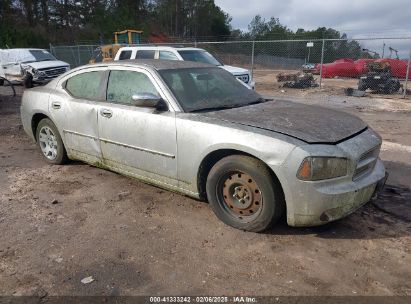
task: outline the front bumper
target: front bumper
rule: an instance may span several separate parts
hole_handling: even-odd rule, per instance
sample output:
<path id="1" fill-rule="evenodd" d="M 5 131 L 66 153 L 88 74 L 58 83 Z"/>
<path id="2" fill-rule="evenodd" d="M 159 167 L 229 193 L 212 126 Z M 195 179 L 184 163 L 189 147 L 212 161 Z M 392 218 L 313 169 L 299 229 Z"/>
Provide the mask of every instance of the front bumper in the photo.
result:
<path id="1" fill-rule="evenodd" d="M 386 174 L 382 161 L 378 158 L 379 148 L 382 142 L 381 137 L 370 128 L 368 128 L 359 134 L 336 145 L 324 144 L 315 144 L 299 146 L 290 153 L 285 161 L 277 167 L 273 166 L 273 170 L 277 175 L 281 183 L 286 201 L 287 215 L 287 221 L 290 226 L 312 226 L 321 225 L 341 218 L 355 211 L 371 199 L 378 185 L 383 184 Z M 317 155 L 332 157 L 344 157 L 349 160 L 346 176 L 330 179 L 315 181 L 303 181 L 297 178 L 296 174 L 303 159 L 311 155 Z"/>
<path id="2" fill-rule="evenodd" d="M 325 224 L 342 218 L 352 213 L 378 195 L 384 186 L 387 176 L 383 163 L 378 159 L 374 169 L 370 173 L 358 180 L 334 185 L 324 185 L 317 187 L 313 184 L 305 189 L 304 198 L 295 206 L 292 214 L 287 213 L 287 220 L 289 225 L 294 226 L 316 226 Z"/>

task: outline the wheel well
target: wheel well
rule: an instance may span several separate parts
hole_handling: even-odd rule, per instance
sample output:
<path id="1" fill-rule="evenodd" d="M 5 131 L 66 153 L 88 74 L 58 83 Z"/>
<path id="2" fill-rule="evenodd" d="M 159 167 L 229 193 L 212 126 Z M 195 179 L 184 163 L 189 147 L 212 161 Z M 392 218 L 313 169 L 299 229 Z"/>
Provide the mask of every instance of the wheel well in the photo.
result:
<path id="1" fill-rule="evenodd" d="M 31 122 L 31 126 L 32 130 L 35 140 L 37 140 L 36 137 L 36 133 L 37 127 L 40 121 L 45 118 L 47 118 L 49 117 L 44 114 L 40 113 L 38 113 L 34 115 Z"/>
<path id="2" fill-rule="evenodd" d="M 268 169 L 272 176 L 273 181 L 277 182 L 281 190 L 281 195 L 284 197 L 282 186 L 278 178 L 271 168 L 265 164 L 262 160 L 248 153 L 243 152 L 238 150 L 230 149 L 223 149 L 217 150 L 212 152 L 205 157 L 201 163 L 199 168 L 197 180 L 199 193 L 201 200 L 207 200 L 206 187 L 206 183 L 208 175 L 212 167 L 220 160 L 225 157 L 233 155 L 242 155 L 252 157 L 262 162 Z"/>

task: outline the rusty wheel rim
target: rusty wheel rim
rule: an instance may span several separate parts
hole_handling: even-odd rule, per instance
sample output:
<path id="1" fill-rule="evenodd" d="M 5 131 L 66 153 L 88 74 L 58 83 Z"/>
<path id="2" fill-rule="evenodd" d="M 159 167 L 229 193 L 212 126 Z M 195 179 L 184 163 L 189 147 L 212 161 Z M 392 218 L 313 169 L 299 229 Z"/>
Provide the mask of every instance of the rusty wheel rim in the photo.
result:
<path id="1" fill-rule="evenodd" d="M 262 192 L 254 178 L 248 174 L 240 171 L 230 172 L 221 179 L 219 193 L 221 194 L 220 201 L 224 209 L 228 214 L 237 219 L 247 222 L 257 217 L 262 209 L 263 201 Z"/>

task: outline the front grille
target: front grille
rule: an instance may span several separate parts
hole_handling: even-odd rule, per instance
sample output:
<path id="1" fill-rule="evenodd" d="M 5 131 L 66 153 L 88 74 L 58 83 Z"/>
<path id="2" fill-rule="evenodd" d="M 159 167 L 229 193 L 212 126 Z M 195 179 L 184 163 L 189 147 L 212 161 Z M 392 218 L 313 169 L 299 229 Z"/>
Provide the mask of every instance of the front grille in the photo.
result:
<path id="1" fill-rule="evenodd" d="M 249 81 L 249 76 L 248 74 L 245 74 L 241 75 L 236 75 L 235 77 L 240 80 L 244 82 L 244 83 L 248 83 Z"/>
<path id="2" fill-rule="evenodd" d="M 354 173 L 353 178 L 354 181 L 359 179 L 363 177 L 372 171 L 377 161 L 379 155 L 380 149 L 380 145 L 379 145 L 375 147 L 362 154 L 359 159 Z"/>
<path id="3" fill-rule="evenodd" d="M 66 67 L 58 67 L 54 68 L 40 69 L 38 70 L 44 72 L 47 77 L 56 77 L 62 74 L 67 71 Z"/>

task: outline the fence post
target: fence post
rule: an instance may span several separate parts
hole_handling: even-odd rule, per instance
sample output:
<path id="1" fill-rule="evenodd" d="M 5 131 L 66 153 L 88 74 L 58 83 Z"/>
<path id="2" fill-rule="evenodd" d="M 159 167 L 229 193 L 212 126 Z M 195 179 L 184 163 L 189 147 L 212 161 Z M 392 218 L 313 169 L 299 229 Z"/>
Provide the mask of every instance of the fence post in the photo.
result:
<path id="1" fill-rule="evenodd" d="M 323 68 L 324 55 L 325 39 L 323 39 L 322 42 L 321 58 L 320 67 L 320 76 L 319 87 L 321 90 L 322 86 L 322 82 Z"/>
<path id="2" fill-rule="evenodd" d="M 255 45 L 255 41 L 253 41 L 252 44 L 252 51 L 251 66 L 251 79 L 254 79 L 253 75 L 254 71 L 254 57 Z"/>
<path id="3" fill-rule="evenodd" d="M 411 52 L 410 50 L 410 55 L 408 61 L 407 67 L 406 76 L 404 87 L 403 96 L 404 100 L 406 98 L 407 90 L 408 80 L 410 76 L 410 68 L 411 56 Z"/>
<path id="4" fill-rule="evenodd" d="M 78 59 L 79 67 L 81 64 L 80 49 L 78 44 L 77 46 L 77 51 Z"/>
<path id="5" fill-rule="evenodd" d="M 50 42 L 49 45 L 50 53 L 54 55 L 52 49 L 52 45 Z"/>

